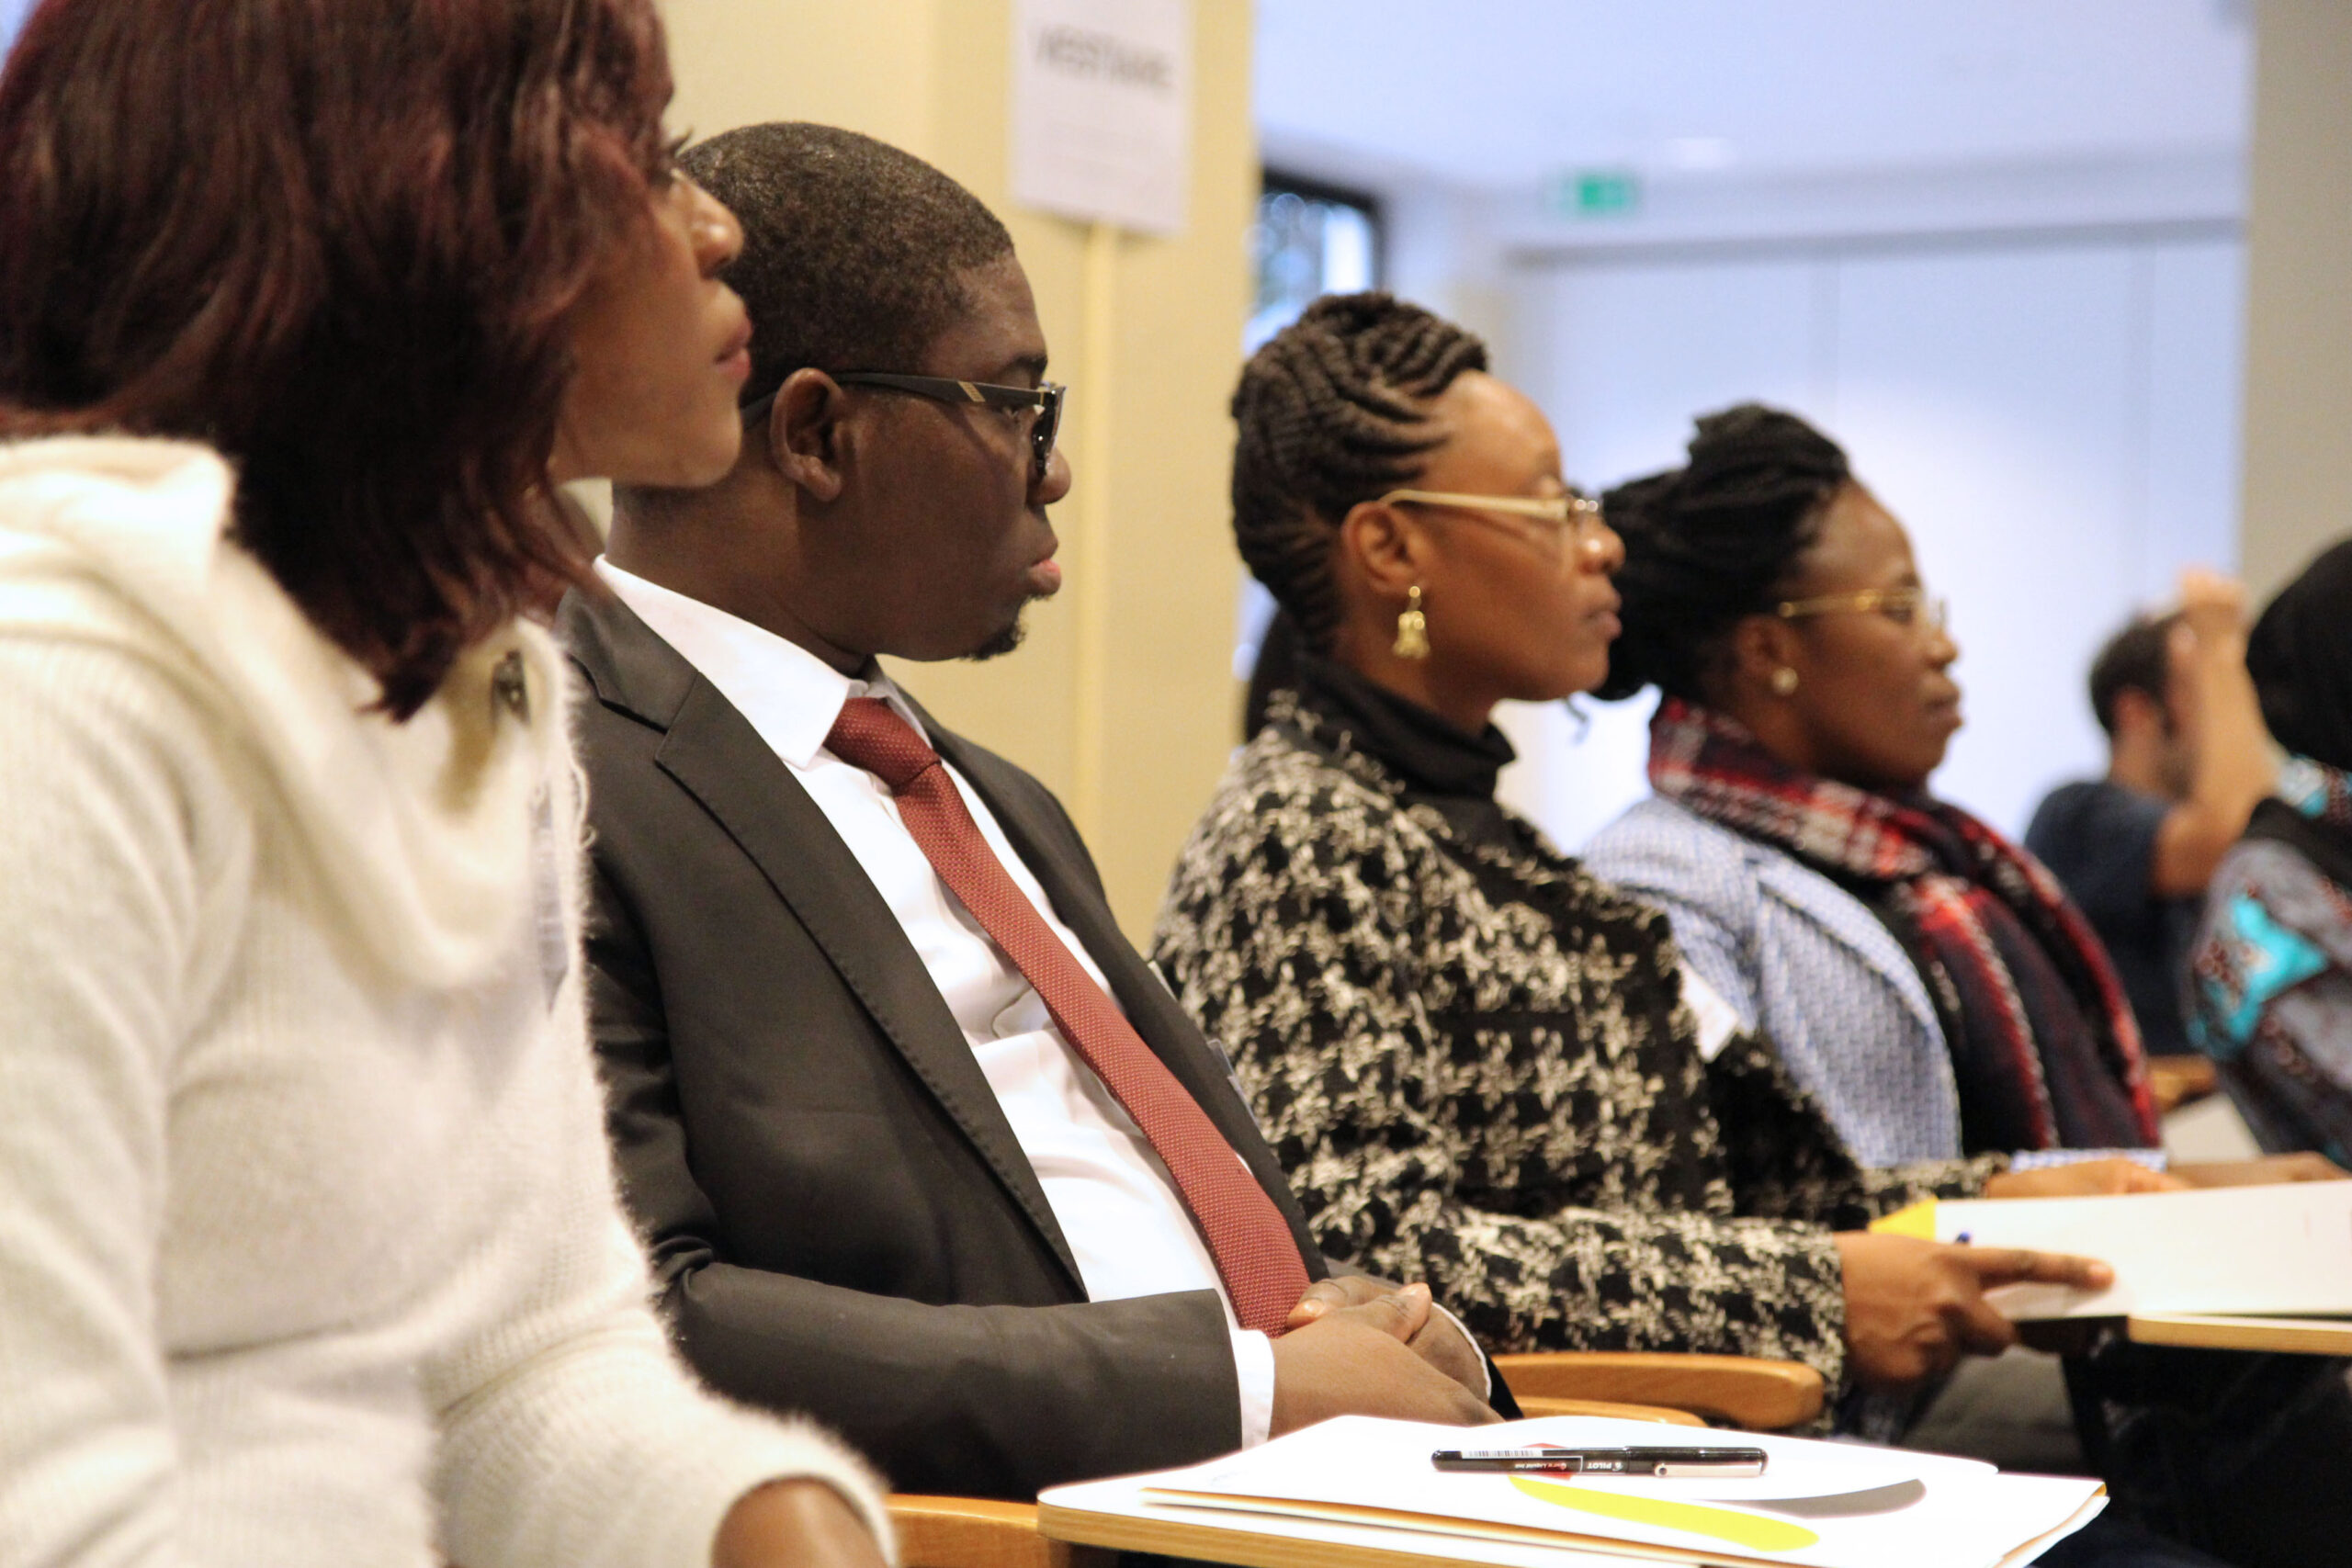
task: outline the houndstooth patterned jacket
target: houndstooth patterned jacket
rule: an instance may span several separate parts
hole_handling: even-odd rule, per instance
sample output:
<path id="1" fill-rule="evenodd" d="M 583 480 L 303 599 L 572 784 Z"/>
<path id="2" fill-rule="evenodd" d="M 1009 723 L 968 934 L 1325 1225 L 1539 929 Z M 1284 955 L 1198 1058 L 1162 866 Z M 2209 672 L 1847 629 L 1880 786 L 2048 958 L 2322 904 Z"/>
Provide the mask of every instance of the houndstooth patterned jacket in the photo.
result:
<path id="1" fill-rule="evenodd" d="M 1326 1252 L 1391 1278 L 1423 1279 L 1492 1348 L 1689 1349 L 1803 1360 L 1838 1390 L 1844 1363 L 1842 1280 L 1831 1230 L 1855 1227 L 1925 1196 L 1976 1193 L 1998 1158 L 1860 1169 L 1767 1048 L 1736 1034 L 1710 1063 L 1702 1057 L 1665 917 L 1601 885 L 1491 798 L 1495 771 L 1510 752 L 1496 731 L 1475 742 L 1425 712 L 1318 660 L 1236 760 L 1182 853 L 1156 932 L 1157 957 L 1186 1007 L 1226 1048 Z"/>

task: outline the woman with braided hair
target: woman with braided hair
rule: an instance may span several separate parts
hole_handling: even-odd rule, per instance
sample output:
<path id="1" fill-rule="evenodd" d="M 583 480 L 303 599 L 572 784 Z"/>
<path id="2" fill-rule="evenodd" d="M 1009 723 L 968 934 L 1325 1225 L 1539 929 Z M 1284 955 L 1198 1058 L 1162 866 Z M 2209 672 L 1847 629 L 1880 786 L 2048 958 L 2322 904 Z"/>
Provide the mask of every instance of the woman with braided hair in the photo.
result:
<path id="1" fill-rule="evenodd" d="M 1592 1348 L 1704 1351 L 1803 1359 L 1836 1390 L 1914 1388 L 1967 1350 L 1998 1349 L 2014 1336 L 1981 1298 L 1984 1286 L 2026 1278 L 2084 1281 L 2104 1272 L 2085 1259 L 1976 1251 L 1859 1233 L 1871 1219 L 1925 1196 L 2033 1186 L 1998 1155 L 1877 1171 L 1859 1167 L 1767 1050 L 1702 1016 L 1724 1010 L 1688 987 L 1664 918 L 1598 882 L 1493 797 L 1510 747 L 1487 720 L 1498 700 L 1556 700 L 1601 682 L 1616 631 L 1618 538 L 1563 479 L 1554 434 L 1529 399 L 1488 373 L 1479 340 L 1419 309 L 1375 293 L 1322 299 L 1250 360 L 1236 396 L 1235 529 L 1242 555 L 1296 625 L 1296 680 L 1234 763 L 1183 852 L 1159 920 L 1156 953 L 1184 1005 L 1226 1045 L 1328 1253 L 1384 1274 L 1429 1280 L 1494 1349 Z M 2060 1177 L 2068 1190 L 2147 1177 L 2105 1168 Z"/>

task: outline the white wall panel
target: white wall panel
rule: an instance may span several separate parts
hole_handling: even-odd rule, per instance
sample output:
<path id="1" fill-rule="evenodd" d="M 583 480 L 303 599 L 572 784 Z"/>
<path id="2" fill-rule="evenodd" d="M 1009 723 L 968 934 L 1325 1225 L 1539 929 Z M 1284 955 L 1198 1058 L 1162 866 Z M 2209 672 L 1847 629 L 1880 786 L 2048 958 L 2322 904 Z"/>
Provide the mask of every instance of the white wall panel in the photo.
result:
<path id="1" fill-rule="evenodd" d="M 2143 578 L 2137 520 L 2140 389 L 2134 385 L 2134 256 L 2121 248 L 1867 258 L 1840 264 L 1837 434 L 1863 479 L 1911 532 L 1926 581 L 1951 601 L 1967 721 L 1936 782 L 1938 791 L 2015 832 L 2052 783 L 2103 767 L 2103 750 L 2079 689 L 2079 674 L 2105 630 L 2127 612 Z"/>
<path id="2" fill-rule="evenodd" d="M 2145 558 L 2137 597 L 2153 605 L 2169 597 L 2179 566 L 2189 562 L 2236 571 L 2244 340 L 2245 249 L 2237 241 L 2149 246 L 2144 254 L 2148 282 L 2146 492 L 2142 505 L 2146 521 Z"/>
<path id="3" fill-rule="evenodd" d="M 1815 323 L 1821 288 L 1818 265 L 1799 258 L 1740 262 L 1673 264 L 1645 267 L 1569 266 L 1537 274 L 1518 320 L 1545 354 L 1539 365 L 1520 353 L 1524 389 L 1545 409 L 1559 432 L 1569 478 L 1595 487 L 1679 461 L 1693 414 L 1747 398 L 1776 402 L 1812 416 L 1826 416 L 1823 347 Z"/>

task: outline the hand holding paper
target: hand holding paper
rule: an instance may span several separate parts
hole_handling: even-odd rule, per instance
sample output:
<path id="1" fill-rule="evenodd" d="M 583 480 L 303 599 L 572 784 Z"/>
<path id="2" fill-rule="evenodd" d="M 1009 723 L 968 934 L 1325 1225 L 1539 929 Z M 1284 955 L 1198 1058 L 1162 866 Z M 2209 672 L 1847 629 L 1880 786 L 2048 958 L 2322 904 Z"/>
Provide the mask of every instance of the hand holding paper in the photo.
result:
<path id="1" fill-rule="evenodd" d="M 2095 1253 L 2112 1265 L 2114 1279 L 2109 1285 L 2015 1284 L 1999 1291 L 1990 1301 L 2009 1320 L 2113 1316 L 2137 1312 L 2297 1314 L 2352 1314 L 2352 1181 L 2337 1180 L 2115 1197 L 1941 1201 L 1916 1205 L 1872 1224 L 1878 1237 L 1951 1241 L 1967 1237 L 1980 1247 L 2045 1247 Z"/>
<path id="2" fill-rule="evenodd" d="M 2009 1319 L 1986 1300 L 1986 1291 L 2030 1282 L 2076 1292 L 2103 1291 L 2113 1281 L 2107 1265 L 2090 1258 L 2013 1248 L 1953 1246 L 1908 1235 L 1876 1232 L 1838 1235 L 1845 1283 L 1848 1349 L 1854 1375 L 1867 1388 L 1900 1391 L 1949 1371 L 1962 1354 L 1996 1354 L 2017 1341 Z"/>

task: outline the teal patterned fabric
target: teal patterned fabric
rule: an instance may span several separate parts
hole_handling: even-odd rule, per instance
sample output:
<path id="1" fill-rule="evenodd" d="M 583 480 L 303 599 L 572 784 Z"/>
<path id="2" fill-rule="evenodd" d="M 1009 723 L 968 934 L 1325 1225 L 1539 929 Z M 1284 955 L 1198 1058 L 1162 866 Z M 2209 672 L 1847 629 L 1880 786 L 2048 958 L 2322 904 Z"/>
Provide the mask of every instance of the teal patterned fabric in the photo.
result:
<path id="1" fill-rule="evenodd" d="M 2228 961 L 2211 964 L 2198 978 L 2208 1006 L 2199 1013 L 2200 1048 L 2219 1060 L 2234 1059 L 2253 1041 L 2267 1007 L 2283 993 L 2327 968 L 2327 956 L 2318 945 L 2276 920 L 2253 891 L 2239 891 L 2223 899 L 2212 939 Z"/>
<path id="2" fill-rule="evenodd" d="M 2305 758 L 2292 758 L 2281 773 L 2278 800 L 2257 812 L 2255 829 L 2230 852 L 2216 873 L 2192 956 L 2188 1001 L 2190 1042 L 2217 1063 L 2223 1082 L 2262 1147 L 2272 1152 L 2316 1150 L 2343 1164 L 2352 1153 L 2352 890 L 2339 878 L 2352 861 L 2352 778 Z"/>

